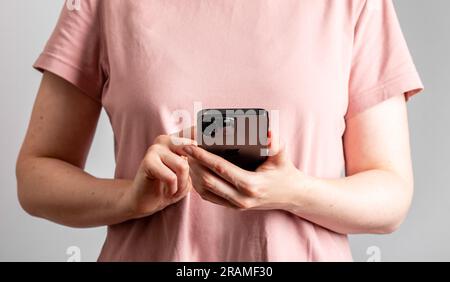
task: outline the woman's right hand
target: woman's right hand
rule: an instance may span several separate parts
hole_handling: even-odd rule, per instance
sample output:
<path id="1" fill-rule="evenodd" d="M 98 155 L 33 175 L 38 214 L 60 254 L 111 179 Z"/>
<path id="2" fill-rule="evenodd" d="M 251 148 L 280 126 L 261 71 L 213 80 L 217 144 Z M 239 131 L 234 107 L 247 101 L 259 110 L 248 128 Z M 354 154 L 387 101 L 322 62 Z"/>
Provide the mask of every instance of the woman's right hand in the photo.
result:
<path id="1" fill-rule="evenodd" d="M 169 135 L 160 135 L 155 139 L 154 144 L 149 147 L 141 163 L 137 173 L 133 181 L 121 197 L 119 202 L 120 206 L 131 219 L 141 218 L 152 214 L 163 209 L 168 206 L 177 202 L 186 196 L 187 193 L 193 188 L 189 174 L 189 167 L 186 155 L 182 148 L 186 145 L 195 145 L 195 140 Z"/>

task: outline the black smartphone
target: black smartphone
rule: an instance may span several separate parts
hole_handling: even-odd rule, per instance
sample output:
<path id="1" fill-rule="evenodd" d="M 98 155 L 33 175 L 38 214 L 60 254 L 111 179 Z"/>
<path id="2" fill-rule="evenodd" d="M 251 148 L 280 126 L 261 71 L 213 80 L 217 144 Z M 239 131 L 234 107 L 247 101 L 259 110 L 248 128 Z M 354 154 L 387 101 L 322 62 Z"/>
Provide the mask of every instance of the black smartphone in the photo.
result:
<path id="1" fill-rule="evenodd" d="M 229 108 L 227 109 L 204 109 L 198 112 L 197 117 L 197 141 L 200 147 L 210 152 L 218 155 L 244 169 L 253 171 L 267 159 L 268 151 L 269 115 L 267 110 L 258 108 Z"/>

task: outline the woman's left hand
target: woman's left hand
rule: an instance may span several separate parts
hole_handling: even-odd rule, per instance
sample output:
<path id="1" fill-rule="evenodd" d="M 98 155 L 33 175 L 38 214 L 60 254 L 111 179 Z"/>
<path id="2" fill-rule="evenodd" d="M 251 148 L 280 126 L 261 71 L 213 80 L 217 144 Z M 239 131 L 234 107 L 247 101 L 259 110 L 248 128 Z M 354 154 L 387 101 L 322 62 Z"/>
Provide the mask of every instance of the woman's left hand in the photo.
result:
<path id="1" fill-rule="evenodd" d="M 292 197 L 301 186 L 302 180 L 306 180 L 307 177 L 294 166 L 287 156 L 284 148 L 273 151 L 266 161 L 254 171 L 248 171 L 241 168 L 216 155 L 209 152 L 199 147 L 193 145 L 184 148 L 189 157 L 190 173 L 193 185 L 196 191 L 200 194 L 202 198 L 211 202 L 221 205 L 239 209 L 278 209 L 289 210 L 293 204 Z"/>

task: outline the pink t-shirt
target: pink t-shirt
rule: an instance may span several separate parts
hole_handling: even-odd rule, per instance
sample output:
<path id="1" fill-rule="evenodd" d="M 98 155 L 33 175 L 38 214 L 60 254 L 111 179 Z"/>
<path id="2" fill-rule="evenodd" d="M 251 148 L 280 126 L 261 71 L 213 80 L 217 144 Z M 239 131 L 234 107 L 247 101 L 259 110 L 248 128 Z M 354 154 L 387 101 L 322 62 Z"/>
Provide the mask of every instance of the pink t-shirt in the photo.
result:
<path id="1" fill-rule="evenodd" d="M 418 92 L 422 86 L 401 31 L 392 2 L 388 0 L 350 0 L 346 1 L 310 0 L 198 0 L 194 1 L 162 0 L 147 1 L 83 0 L 80 7 L 65 6 L 58 23 L 43 52 L 35 63 L 35 68 L 52 72 L 71 82 L 102 105 L 108 114 L 114 133 L 117 178 L 133 178 L 146 151 L 157 135 L 180 131 L 180 120 L 171 115 L 178 110 L 188 111 L 194 125 L 194 102 L 200 102 L 204 108 L 248 107 L 279 111 L 279 131 L 295 166 L 307 174 L 324 178 L 340 178 L 345 172 L 342 137 L 346 126 L 346 120 L 394 95 L 404 95 L 408 98 Z M 281 210 L 257 211 L 238 211 L 203 201 L 197 193 L 193 192 L 181 201 L 151 216 L 109 226 L 106 241 L 99 257 L 100 261 L 120 260 L 185 261 L 346 261 L 352 258 L 346 235 L 338 234 L 295 215 Z"/>

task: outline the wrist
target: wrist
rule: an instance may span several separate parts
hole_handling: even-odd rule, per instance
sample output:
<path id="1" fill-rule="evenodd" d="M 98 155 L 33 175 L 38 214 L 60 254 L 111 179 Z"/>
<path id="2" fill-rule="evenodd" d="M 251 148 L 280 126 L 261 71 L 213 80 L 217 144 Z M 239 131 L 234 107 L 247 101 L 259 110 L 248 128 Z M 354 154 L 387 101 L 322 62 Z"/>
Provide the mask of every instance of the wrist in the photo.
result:
<path id="1" fill-rule="evenodd" d="M 300 214 L 305 212 L 312 203 L 311 199 L 314 198 L 312 195 L 314 191 L 315 187 L 320 186 L 321 179 L 311 176 L 309 176 L 299 170 L 295 176 L 293 181 L 289 181 L 289 194 L 286 211 L 296 214 Z"/>
<path id="2" fill-rule="evenodd" d="M 120 191 L 118 193 L 118 198 L 116 207 L 116 211 L 118 215 L 122 220 L 120 221 L 125 221 L 133 219 L 138 217 L 138 207 L 132 204 L 136 201 L 131 200 L 131 196 L 133 188 L 133 181 L 125 180 L 123 180 L 123 184 L 121 187 Z"/>

